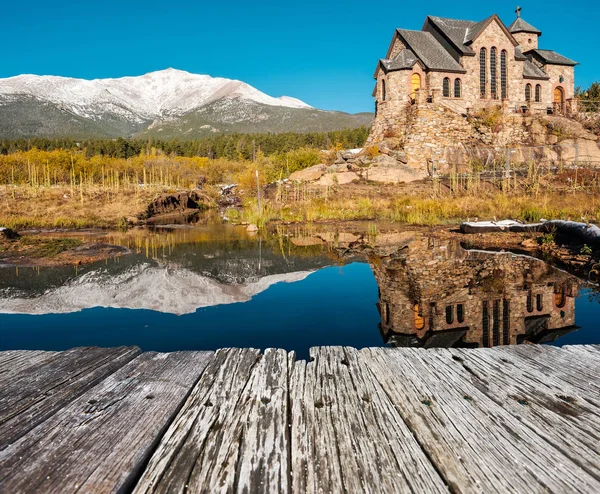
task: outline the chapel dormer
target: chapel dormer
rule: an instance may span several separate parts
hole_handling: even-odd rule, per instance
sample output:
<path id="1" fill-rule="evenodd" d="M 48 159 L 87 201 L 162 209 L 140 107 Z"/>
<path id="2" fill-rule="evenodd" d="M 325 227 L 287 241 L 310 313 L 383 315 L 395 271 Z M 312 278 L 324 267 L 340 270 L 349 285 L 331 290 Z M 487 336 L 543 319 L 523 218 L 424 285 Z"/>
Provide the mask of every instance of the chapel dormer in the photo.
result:
<path id="1" fill-rule="evenodd" d="M 534 49 L 538 49 L 538 39 L 542 34 L 542 32 L 524 20 L 521 16 L 521 7 L 516 8 L 517 19 L 507 28 L 518 42 L 523 52 Z"/>

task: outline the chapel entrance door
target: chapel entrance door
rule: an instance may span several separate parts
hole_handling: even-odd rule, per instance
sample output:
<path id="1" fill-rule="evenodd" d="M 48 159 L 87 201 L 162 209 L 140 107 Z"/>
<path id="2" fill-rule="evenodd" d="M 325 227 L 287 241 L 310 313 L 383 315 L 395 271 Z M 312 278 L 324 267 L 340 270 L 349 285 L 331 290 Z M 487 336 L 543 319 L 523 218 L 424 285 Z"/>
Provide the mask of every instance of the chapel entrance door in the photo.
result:
<path id="1" fill-rule="evenodd" d="M 554 112 L 557 113 L 563 113 L 564 109 L 564 92 L 562 88 L 563 87 L 558 86 L 554 89 L 553 96 L 553 100 Z"/>

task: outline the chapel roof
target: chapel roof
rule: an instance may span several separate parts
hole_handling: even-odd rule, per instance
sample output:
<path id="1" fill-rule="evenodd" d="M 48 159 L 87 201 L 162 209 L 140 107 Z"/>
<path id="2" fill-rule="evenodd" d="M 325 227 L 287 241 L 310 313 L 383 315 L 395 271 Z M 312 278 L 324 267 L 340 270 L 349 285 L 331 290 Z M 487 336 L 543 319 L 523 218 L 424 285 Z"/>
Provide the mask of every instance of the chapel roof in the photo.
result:
<path id="1" fill-rule="evenodd" d="M 545 64 L 554 65 L 558 65 L 573 66 L 578 65 L 578 63 L 554 51 L 550 50 L 537 49 L 533 49 L 526 52 L 525 51 L 525 55 L 531 55 L 540 60 Z"/>
<path id="2" fill-rule="evenodd" d="M 526 56 L 524 55 L 520 46 L 516 46 L 515 49 L 515 60 L 524 61 L 524 60 L 528 60 Z"/>
<path id="3" fill-rule="evenodd" d="M 537 34 L 539 37 L 543 33 L 519 16 L 513 22 L 509 27 L 508 25 L 508 29 L 512 34 L 521 33 L 528 33 Z"/>
<path id="4" fill-rule="evenodd" d="M 514 39 L 511 33 L 506 27 L 497 14 L 493 14 L 479 22 L 464 20 L 445 18 L 434 16 L 427 16 L 424 28 L 428 23 L 436 29 L 463 55 L 474 55 L 475 53 L 469 45 L 481 34 L 490 23 L 496 20 L 514 45 L 517 46 L 518 42 Z"/>
<path id="5" fill-rule="evenodd" d="M 427 16 L 427 19 L 445 35 L 456 48 L 464 54 L 474 54 L 473 50 L 465 44 L 467 41 L 467 31 L 478 23 L 473 21 L 445 18 L 434 16 Z"/>
<path id="6" fill-rule="evenodd" d="M 523 77 L 529 79 L 549 80 L 549 77 L 543 70 L 528 59 L 525 59 L 523 67 Z"/>
<path id="7" fill-rule="evenodd" d="M 384 60 L 382 61 L 388 70 L 395 70 L 410 69 L 417 63 L 419 59 L 412 50 L 408 49 L 403 49 L 398 55 L 391 60 Z"/>
<path id="8" fill-rule="evenodd" d="M 397 29 L 397 35 L 403 40 L 410 50 L 423 64 L 427 69 L 432 70 L 461 73 L 465 73 L 465 70 L 450 54 L 431 33 L 424 31 L 420 31 Z"/>

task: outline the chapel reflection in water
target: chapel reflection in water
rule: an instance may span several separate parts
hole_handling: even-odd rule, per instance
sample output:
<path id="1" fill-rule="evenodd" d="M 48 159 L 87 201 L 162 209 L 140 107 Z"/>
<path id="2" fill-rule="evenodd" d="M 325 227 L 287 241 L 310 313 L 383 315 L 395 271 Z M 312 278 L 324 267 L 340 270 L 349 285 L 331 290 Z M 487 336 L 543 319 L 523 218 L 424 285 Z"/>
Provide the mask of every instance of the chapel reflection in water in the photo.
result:
<path id="1" fill-rule="evenodd" d="M 575 302 L 580 282 L 572 276 L 536 259 L 512 254 L 462 250 L 460 245 L 429 238 L 415 238 L 402 248 L 387 256 L 370 258 L 371 265 L 379 286 L 378 308 L 381 316 L 380 330 L 385 343 L 395 346 L 431 347 L 487 347 L 528 343 L 547 343 L 575 330 Z"/>

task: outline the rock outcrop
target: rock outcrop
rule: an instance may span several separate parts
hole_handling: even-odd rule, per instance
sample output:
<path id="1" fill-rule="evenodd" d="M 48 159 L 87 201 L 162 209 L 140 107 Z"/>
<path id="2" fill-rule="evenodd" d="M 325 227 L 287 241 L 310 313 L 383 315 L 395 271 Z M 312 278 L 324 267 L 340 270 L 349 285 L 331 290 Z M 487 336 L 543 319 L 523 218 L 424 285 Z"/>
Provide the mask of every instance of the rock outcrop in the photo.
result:
<path id="1" fill-rule="evenodd" d="M 147 209 L 140 219 L 145 219 L 160 215 L 176 213 L 183 213 L 190 210 L 204 210 L 209 208 L 207 198 L 203 196 L 196 191 L 169 194 L 162 194 L 157 197 L 148 205 Z"/>
<path id="2" fill-rule="evenodd" d="M 296 182 L 303 182 L 310 181 L 319 180 L 325 172 L 327 167 L 323 164 L 319 164 L 314 166 L 301 170 L 294 172 L 289 176 L 289 180 Z"/>

